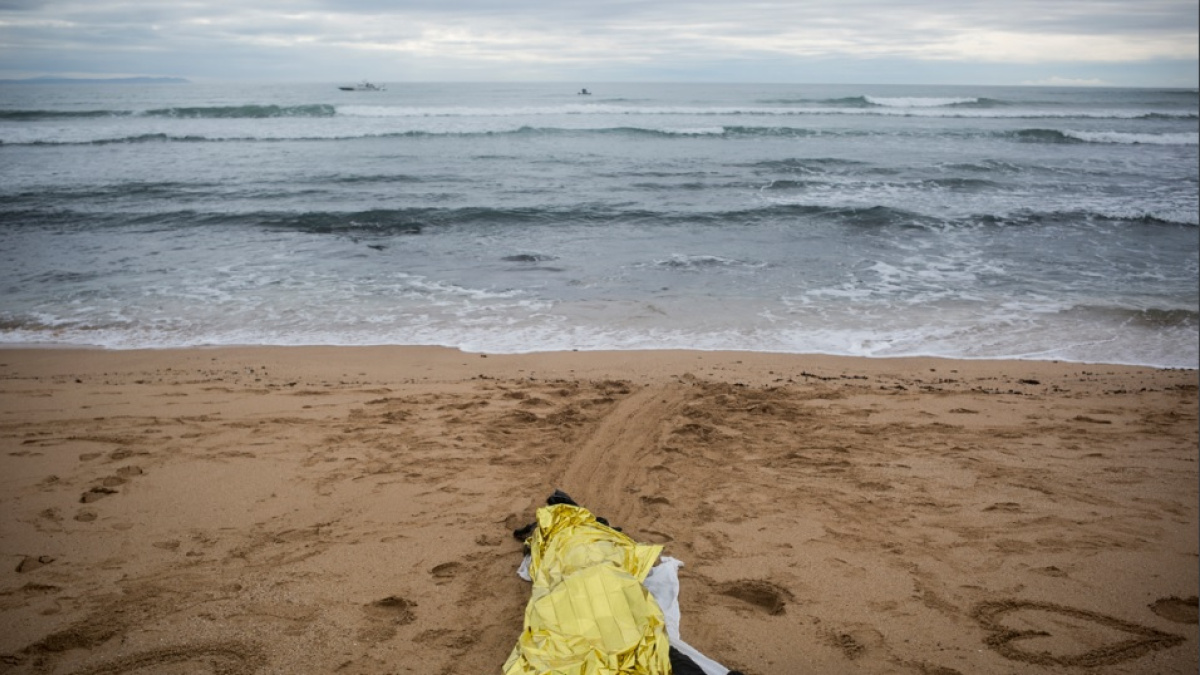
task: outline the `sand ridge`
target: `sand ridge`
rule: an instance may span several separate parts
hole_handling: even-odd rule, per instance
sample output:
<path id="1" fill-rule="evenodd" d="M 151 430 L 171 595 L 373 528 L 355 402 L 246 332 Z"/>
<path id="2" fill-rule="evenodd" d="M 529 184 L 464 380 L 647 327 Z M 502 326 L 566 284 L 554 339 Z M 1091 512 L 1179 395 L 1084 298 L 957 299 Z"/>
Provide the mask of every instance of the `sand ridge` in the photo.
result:
<path id="1" fill-rule="evenodd" d="M 656 542 L 685 563 L 681 573 L 684 638 L 705 653 L 747 673 L 1005 673 L 1018 672 L 1187 673 L 1197 669 L 1197 372 L 1072 364 L 914 360 L 881 361 L 753 354 L 662 352 L 495 356 L 418 348 L 267 348 L 143 352 L 0 350 L 0 445 L 3 554 L 10 564 L 0 575 L 0 673 L 496 673 L 516 639 L 529 589 L 515 574 L 522 546 L 511 535 L 557 487 L 642 541 Z"/>

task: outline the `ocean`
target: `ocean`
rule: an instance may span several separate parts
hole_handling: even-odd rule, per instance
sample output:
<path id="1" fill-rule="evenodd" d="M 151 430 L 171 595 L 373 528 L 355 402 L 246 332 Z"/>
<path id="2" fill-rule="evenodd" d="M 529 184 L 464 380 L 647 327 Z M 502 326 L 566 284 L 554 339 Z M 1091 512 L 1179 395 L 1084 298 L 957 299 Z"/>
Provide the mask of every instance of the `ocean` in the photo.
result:
<path id="1" fill-rule="evenodd" d="M 0 343 L 146 348 L 212 345 L 443 345 L 475 352 L 664 349 L 736 350 L 888 357 L 1007 358 L 1196 368 L 1200 359 L 1197 90 L 953 86 L 618 84 L 464 84 L 386 83 L 386 91 L 345 91 L 326 84 L 0 84 Z"/>

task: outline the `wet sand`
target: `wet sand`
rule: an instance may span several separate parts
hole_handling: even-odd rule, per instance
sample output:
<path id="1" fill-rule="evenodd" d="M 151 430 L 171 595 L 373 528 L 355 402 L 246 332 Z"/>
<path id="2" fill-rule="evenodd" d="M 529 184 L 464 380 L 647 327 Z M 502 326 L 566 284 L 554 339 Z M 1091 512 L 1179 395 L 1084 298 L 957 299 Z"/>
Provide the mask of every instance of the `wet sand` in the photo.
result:
<path id="1" fill-rule="evenodd" d="M 728 352 L 633 352 L 482 355 L 435 348 L 261 348 L 124 351 L 57 349 L 0 349 L 0 673 L 106 674 L 125 673 L 498 673 L 518 635 L 530 586 L 516 576 L 522 545 L 511 535 L 557 487 L 639 540 L 665 544 L 665 554 L 681 560 L 682 636 L 705 654 L 749 675 L 808 673 L 1193 673 L 1197 672 L 1198 500 L 1197 372 L 1083 364 L 919 359 L 876 360 Z"/>

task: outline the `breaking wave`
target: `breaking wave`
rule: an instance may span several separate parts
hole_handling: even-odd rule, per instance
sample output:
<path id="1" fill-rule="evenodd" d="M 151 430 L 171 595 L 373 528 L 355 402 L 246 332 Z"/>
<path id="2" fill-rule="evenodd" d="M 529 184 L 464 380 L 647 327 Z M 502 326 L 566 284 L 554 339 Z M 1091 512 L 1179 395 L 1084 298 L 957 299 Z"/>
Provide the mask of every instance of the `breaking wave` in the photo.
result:
<path id="1" fill-rule="evenodd" d="M 289 106 L 251 104 L 238 106 L 188 107 L 174 107 L 144 110 L 83 110 L 79 111 L 33 110 L 18 110 L 0 111 L 0 120 L 15 121 L 28 121 L 65 119 L 151 117 L 149 118 L 212 119 L 259 119 L 289 117 L 331 117 L 337 114 L 336 106 L 324 104 Z"/>
<path id="2" fill-rule="evenodd" d="M 713 255 L 694 255 L 674 254 L 668 258 L 655 260 L 654 264 L 660 267 L 679 270 L 694 271 L 713 269 L 760 268 L 766 266 L 766 263 L 758 261 L 750 261 Z"/>
<path id="3" fill-rule="evenodd" d="M 530 228 L 596 227 L 602 230 L 617 225 L 634 225 L 646 231 L 659 227 L 706 226 L 725 228 L 781 223 L 823 222 L 852 228 L 915 228 L 942 231 L 983 227 L 1034 228 L 1056 224 L 1092 227 L 1106 223 L 1137 227 L 1197 227 L 1185 214 L 1111 213 L 1083 210 L 1018 211 L 1008 214 L 981 214 L 947 217 L 884 205 L 848 206 L 795 203 L 766 203 L 753 208 L 692 212 L 683 210 L 582 206 L 498 208 L 494 207 L 420 207 L 350 211 L 311 211 L 296 213 L 273 211 L 226 213 L 189 209 L 182 209 L 151 215 L 119 212 L 88 213 L 62 208 L 62 195 L 54 197 L 59 206 L 53 210 L 25 208 L 17 197 L 0 204 L 0 222 L 11 231 L 24 228 L 63 230 L 90 229 L 185 230 L 203 226 L 242 227 L 270 231 L 289 231 L 317 234 L 373 237 L 412 236 L 436 233 L 447 228 L 484 229 L 492 234 L 502 227 L 520 231 Z M 988 189 L 989 182 L 966 179 L 937 179 L 904 184 L 900 187 L 968 192 Z M 811 185 L 805 181 L 781 180 L 768 184 L 764 189 L 779 192 L 804 189 Z M 542 254 L 522 253 L 503 258 L 509 262 L 543 262 L 554 258 L 532 257 Z M 147 185 L 157 198 L 172 199 L 171 185 Z M 76 203 L 89 203 L 91 195 L 109 198 L 112 194 L 86 192 L 71 196 Z M 715 264 L 720 260 L 687 259 L 689 265 Z M 676 266 L 681 262 L 672 258 L 663 265 Z"/>
<path id="4" fill-rule="evenodd" d="M 1107 131 L 1101 132 L 1091 131 L 1044 129 L 1034 128 L 1004 133 L 1024 142 L 1057 143 L 1097 143 L 1120 144 L 1177 145 L 1197 145 L 1200 141 L 1200 133 L 1132 133 Z"/>
<path id="5" fill-rule="evenodd" d="M 243 118 L 256 119 L 286 117 L 333 117 L 337 112 L 335 106 L 324 104 L 294 106 L 262 105 L 227 106 L 213 107 L 178 107 L 150 110 L 140 114 L 151 117 L 238 119 Z"/>
<path id="6" fill-rule="evenodd" d="M 885 97 L 866 96 L 862 97 L 868 104 L 881 107 L 904 108 L 920 108 L 966 106 L 974 106 L 984 104 L 993 104 L 999 102 L 989 99 L 983 99 L 976 97 L 935 98 L 929 97 Z"/>
<path id="7" fill-rule="evenodd" d="M 1067 130 L 1062 133 L 1068 137 L 1092 143 L 1137 144 L 1166 145 L 1200 145 L 1200 133 L 1166 133 L 1160 134 L 1144 133 L 1098 132 Z"/>

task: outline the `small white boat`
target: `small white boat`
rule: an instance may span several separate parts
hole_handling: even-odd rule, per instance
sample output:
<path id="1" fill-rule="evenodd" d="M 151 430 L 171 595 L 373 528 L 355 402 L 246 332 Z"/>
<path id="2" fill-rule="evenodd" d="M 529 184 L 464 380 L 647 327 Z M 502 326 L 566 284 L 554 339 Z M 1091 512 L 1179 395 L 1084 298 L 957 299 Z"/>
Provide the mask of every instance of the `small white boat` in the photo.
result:
<path id="1" fill-rule="evenodd" d="M 343 91 L 385 91 L 384 87 L 372 83 L 365 80 L 358 84 L 351 86 L 340 86 L 339 89 Z"/>

